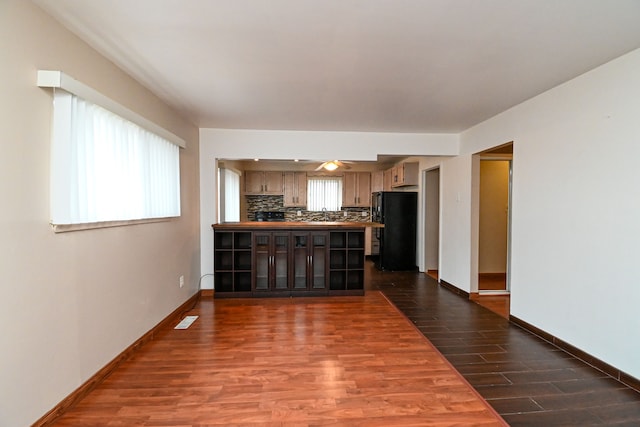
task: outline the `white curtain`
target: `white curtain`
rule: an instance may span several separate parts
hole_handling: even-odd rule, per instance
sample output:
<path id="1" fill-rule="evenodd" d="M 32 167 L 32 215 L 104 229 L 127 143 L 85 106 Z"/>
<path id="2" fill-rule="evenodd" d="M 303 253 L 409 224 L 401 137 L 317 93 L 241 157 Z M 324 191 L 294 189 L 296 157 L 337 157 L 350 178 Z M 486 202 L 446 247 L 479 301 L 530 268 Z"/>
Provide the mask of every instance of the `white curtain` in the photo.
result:
<path id="1" fill-rule="evenodd" d="M 180 179 L 178 146 L 98 106 L 63 91 L 55 91 L 54 124 L 51 159 L 51 219 L 53 224 L 78 224 L 111 221 L 171 217 L 180 216 Z"/>
<path id="2" fill-rule="evenodd" d="M 342 205 L 342 179 L 339 177 L 308 177 L 308 204 L 307 209 L 310 211 L 321 211 L 325 209 L 328 211 L 339 211 Z"/>

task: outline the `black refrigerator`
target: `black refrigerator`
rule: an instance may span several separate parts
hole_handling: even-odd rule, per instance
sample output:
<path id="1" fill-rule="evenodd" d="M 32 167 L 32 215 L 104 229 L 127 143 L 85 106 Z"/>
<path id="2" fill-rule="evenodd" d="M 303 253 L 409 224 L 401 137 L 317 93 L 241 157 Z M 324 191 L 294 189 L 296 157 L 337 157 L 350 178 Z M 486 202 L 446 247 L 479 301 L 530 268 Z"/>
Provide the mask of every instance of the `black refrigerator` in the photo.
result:
<path id="1" fill-rule="evenodd" d="M 376 261 L 376 267 L 381 270 L 400 271 L 413 270 L 417 269 L 416 262 L 417 207 L 417 192 L 404 192 L 384 191 L 372 193 L 372 221 L 382 223 L 384 227 L 374 229 L 379 242 L 379 255 Z"/>

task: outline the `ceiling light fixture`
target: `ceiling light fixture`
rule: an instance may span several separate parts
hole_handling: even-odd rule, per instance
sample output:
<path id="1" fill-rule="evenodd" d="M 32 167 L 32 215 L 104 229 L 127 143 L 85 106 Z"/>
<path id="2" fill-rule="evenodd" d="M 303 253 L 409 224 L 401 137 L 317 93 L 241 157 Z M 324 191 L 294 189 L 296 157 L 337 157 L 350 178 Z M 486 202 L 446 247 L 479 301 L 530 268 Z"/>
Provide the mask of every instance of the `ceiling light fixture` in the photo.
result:
<path id="1" fill-rule="evenodd" d="M 327 170 L 330 171 L 334 171 L 339 167 L 337 163 L 334 161 L 329 161 L 331 162 L 326 162 L 323 167 Z"/>
<path id="2" fill-rule="evenodd" d="M 318 171 L 324 169 L 331 172 L 334 171 L 339 168 L 350 169 L 350 165 L 349 167 L 348 163 L 353 163 L 349 161 L 330 160 L 332 161 L 327 161 L 318 166 L 315 170 Z"/>

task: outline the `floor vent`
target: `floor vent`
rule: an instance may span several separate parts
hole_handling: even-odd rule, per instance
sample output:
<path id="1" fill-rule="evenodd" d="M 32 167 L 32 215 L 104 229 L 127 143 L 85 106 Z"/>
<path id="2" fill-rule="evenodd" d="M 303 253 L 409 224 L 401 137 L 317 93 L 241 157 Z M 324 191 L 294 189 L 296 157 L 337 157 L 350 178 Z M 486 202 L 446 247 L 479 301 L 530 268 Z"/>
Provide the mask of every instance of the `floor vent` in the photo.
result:
<path id="1" fill-rule="evenodd" d="M 199 317 L 197 316 L 186 316 L 180 323 L 176 325 L 174 329 L 186 329 Z"/>

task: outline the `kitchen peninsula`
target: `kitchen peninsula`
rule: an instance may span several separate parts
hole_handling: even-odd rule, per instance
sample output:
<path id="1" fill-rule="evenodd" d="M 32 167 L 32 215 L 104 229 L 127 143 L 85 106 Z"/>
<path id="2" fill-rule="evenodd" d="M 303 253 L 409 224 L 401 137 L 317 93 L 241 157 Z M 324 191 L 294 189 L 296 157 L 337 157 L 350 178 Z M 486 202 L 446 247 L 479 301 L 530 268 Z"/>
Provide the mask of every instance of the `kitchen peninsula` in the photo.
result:
<path id="1" fill-rule="evenodd" d="M 364 295 L 365 228 L 370 227 L 381 227 L 379 223 L 363 222 L 300 222 L 240 222 L 213 224 L 214 238 L 214 278 L 216 298 L 243 297 L 277 297 L 345 295 Z"/>

